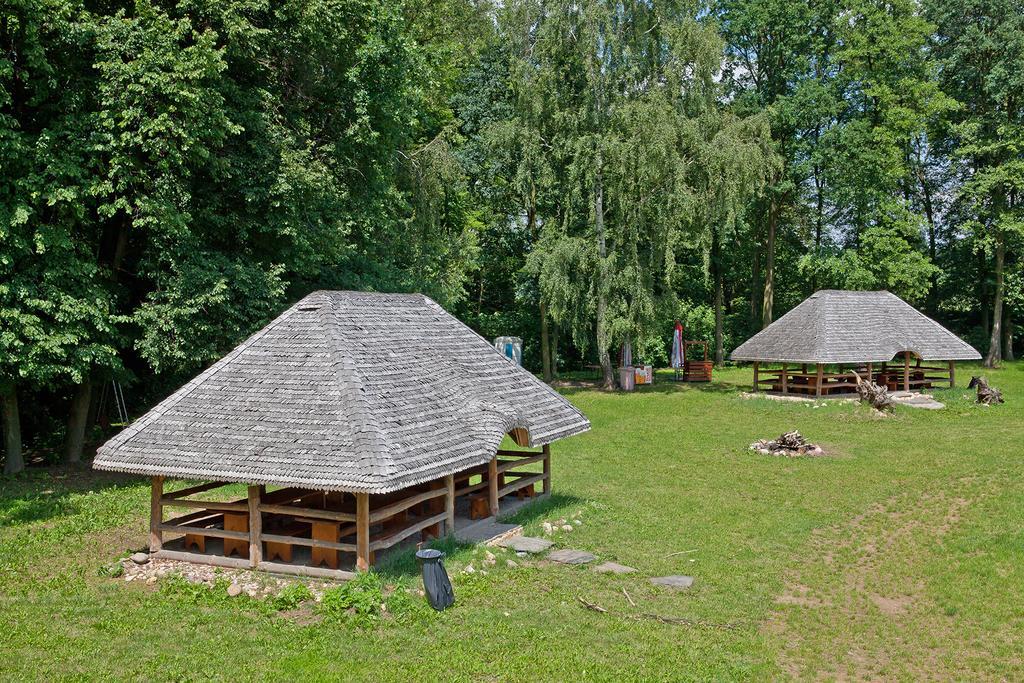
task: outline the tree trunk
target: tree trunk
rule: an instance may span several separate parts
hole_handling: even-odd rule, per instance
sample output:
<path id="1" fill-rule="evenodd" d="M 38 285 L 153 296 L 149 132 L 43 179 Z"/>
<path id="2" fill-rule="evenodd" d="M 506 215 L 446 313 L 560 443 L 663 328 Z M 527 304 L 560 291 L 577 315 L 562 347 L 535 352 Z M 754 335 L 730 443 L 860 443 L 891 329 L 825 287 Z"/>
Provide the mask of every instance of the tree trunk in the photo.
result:
<path id="1" fill-rule="evenodd" d="M 711 264 L 714 272 L 715 292 L 714 304 L 715 324 L 715 365 L 721 365 L 724 361 L 723 334 L 723 315 L 724 293 L 722 270 L 720 260 L 720 254 L 719 235 L 716 229 L 712 237 L 711 249 L 712 253 Z"/>
<path id="2" fill-rule="evenodd" d="M 923 202 L 928 228 L 928 247 L 930 260 L 934 266 L 937 256 L 936 227 L 931 189 L 927 178 L 920 164 L 918 164 L 918 176 L 922 191 Z M 933 272 L 930 278 L 928 301 L 929 314 L 935 315 L 938 305 L 938 274 Z"/>
<path id="3" fill-rule="evenodd" d="M 85 433 L 88 420 L 89 408 L 92 392 L 91 381 L 87 376 L 76 388 L 72 401 L 67 424 L 64 453 L 64 463 L 69 464 L 76 464 L 81 462 Z"/>
<path id="4" fill-rule="evenodd" d="M 550 350 L 550 354 L 552 375 L 553 379 L 557 379 L 559 375 L 558 370 L 558 354 L 559 336 L 560 332 L 558 324 L 553 321 L 551 325 Z"/>
<path id="5" fill-rule="evenodd" d="M 1002 340 L 1002 316 L 1004 289 L 1005 237 L 1000 229 L 996 234 L 995 261 L 995 288 L 992 313 L 992 324 L 989 349 L 984 363 L 985 367 L 992 368 L 997 366 L 1002 360 L 1001 348 Z"/>
<path id="6" fill-rule="evenodd" d="M 978 251 L 979 256 L 978 275 L 978 296 L 981 313 L 980 323 L 982 330 L 982 334 L 987 337 L 990 333 L 990 307 L 987 277 L 988 277 L 987 260 L 984 249 Z"/>
<path id="7" fill-rule="evenodd" d="M 594 198 L 595 223 L 599 260 L 597 273 L 596 336 L 600 363 L 602 370 L 604 388 L 612 390 L 615 386 L 615 378 L 609 351 L 611 341 L 607 321 L 607 265 L 606 261 L 607 253 L 603 212 L 603 182 L 601 172 L 601 156 L 599 151 L 597 158 L 597 171 L 595 179 Z"/>
<path id="8" fill-rule="evenodd" d="M 540 324 L 542 365 L 544 381 L 550 383 L 553 378 L 551 363 L 550 343 L 548 317 L 546 311 L 546 305 L 541 297 L 539 306 Z"/>
<path id="9" fill-rule="evenodd" d="M 761 310 L 761 301 L 759 296 L 762 292 L 761 287 L 761 252 L 762 250 L 759 231 L 754 235 L 753 242 L 754 250 L 752 260 L 750 296 L 750 319 L 752 327 L 757 327 Z"/>
<path id="10" fill-rule="evenodd" d="M 2 401 L 3 423 L 5 453 L 4 474 L 12 474 L 24 470 L 24 462 L 22 454 L 22 449 L 19 413 L 16 388 L 13 384 L 3 388 Z"/>
<path id="11" fill-rule="evenodd" d="M 770 325 L 773 320 L 774 270 L 774 259 L 775 243 L 778 215 L 777 201 L 773 195 L 769 205 L 768 228 L 765 251 L 764 291 L 762 301 L 762 315 L 761 319 L 762 329 Z"/>
<path id="12" fill-rule="evenodd" d="M 1004 361 L 1014 361 L 1015 359 L 1013 348 L 1013 327 L 1012 323 L 1011 310 L 1004 305 L 1003 318 L 1002 322 L 1003 330 L 1002 355 Z"/>

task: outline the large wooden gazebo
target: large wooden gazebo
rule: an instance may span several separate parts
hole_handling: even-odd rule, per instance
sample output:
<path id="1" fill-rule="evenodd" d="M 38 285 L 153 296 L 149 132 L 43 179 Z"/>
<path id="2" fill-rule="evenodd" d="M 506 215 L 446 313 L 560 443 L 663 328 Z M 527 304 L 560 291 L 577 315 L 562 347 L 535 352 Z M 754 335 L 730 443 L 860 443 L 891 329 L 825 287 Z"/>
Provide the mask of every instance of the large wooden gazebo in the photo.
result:
<path id="1" fill-rule="evenodd" d="M 914 391 L 942 385 L 955 386 L 955 361 L 982 358 L 973 347 L 890 292 L 823 290 L 815 293 L 733 351 L 731 360 L 753 362 L 753 390 L 821 397 L 854 393 L 857 382 L 854 373 L 895 390 Z"/>
<path id="2" fill-rule="evenodd" d="M 405 540 L 453 531 L 458 505 L 474 516 L 498 515 L 502 498 L 550 491 L 550 443 L 590 429 L 586 417 L 558 393 L 496 351 L 494 347 L 424 295 L 320 291 L 306 297 L 98 449 L 94 468 L 152 476 L 150 547 L 155 556 L 219 565 L 342 578 L 373 564 L 375 554 Z M 235 482 L 247 485 L 245 498 L 211 500 L 214 491 Z M 168 479 L 190 480 L 195 485 L 166 490 Z M 186 508 L 186 514 L 166 520 L 164 508 Z M 500 448 L 507 434 L 519 448 Z"/>

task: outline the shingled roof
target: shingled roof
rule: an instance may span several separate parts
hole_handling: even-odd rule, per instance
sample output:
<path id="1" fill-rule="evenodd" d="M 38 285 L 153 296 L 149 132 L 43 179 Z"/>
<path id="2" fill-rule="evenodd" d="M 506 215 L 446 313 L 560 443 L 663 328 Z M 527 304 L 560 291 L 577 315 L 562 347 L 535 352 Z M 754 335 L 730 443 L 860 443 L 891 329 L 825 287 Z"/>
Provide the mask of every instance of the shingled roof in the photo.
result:
<path id="1" fill-rule="evenodd" d="M 97 469 L 192 479 L 296 486 L 310 489 L 386 493 L 482 464 L 492 459 L 504 435 L 515 428 L 526 428 L 530 446 L 538 446 L 588 430 L 591 424 L 580 411 L 544 383 L 497 352 L 494 347 L 430 299 L 422 295 L 319 291 L 307 296 L 101 447 L 93 463 Z"/>
<path id="2" fill-rule="evenodd" d="M 924 360 L 980 360 L 980 355 L 975 349 L 945 328 L 888 291 L 857 291 L 823 290 L 815 293 L 733 351 L 730 359 L 741 361 L 823 363 L 888 362 L 901 352 L 910 351 Z"/>

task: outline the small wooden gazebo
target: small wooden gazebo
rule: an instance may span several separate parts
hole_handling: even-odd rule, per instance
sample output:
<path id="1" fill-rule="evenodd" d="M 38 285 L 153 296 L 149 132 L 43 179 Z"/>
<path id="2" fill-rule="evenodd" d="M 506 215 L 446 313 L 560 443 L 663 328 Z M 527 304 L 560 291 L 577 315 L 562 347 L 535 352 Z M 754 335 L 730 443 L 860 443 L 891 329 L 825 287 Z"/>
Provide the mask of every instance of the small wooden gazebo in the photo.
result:
<path id="1" fill-rule="evenodd" d="M 914 391 L 944 384 L 955 386 L 955 362 L 959 360 L 977 360 L 982 357 L 973 347 L 890 292 L 823 290 L 817 292 L 734 350 L 730 356 L 733 361 L 752 361 L 754 373 L 753 390 L 821 397 L 852 393 L 856 390 L 855 371 L 863 380 L 868 378 L 893 390 Z M 777 367 L 765 368 L 766 363 Z"/>
<path id="2" fill-rule="evenodd" d="M 497 516 L 503 497 L 550 492 L 550 443 L 588 430 L 591 424 L 579 410 L 540 380 L 496 351 L 493 346 L 424 295 L 322 291 L 307 296 L 101 447 L 94 461 L 94 468 L 152 476 L 150 547 L 155 556 L 234 567 L 248 567 L 308 575 L 347 578 L 340 555 L 351 554 L 350 567 L 368 569 L 376 553 L 412 537 L 436 536 L 454 529 L 457 505 Z M 247 484 L 246 498 L 211 501 L 209 492 L 232 483 Z M 185 488 L 165 491 L 167 478 L 199 482 Z M 170 520 L 163 516 L 167 506 L 190 511 Z M 501 449 L 506 434 L 522 449 Z"/>

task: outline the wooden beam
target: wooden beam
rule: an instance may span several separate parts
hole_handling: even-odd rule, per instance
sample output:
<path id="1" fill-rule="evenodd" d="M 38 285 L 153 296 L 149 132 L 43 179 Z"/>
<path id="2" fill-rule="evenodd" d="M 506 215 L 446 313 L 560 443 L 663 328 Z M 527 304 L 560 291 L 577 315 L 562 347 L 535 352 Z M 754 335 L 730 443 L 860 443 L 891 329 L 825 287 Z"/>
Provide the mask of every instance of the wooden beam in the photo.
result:
<path id="1" fill-rule="evenodd" d="M 821 397 L 822 393 L 822 386 L 824 378 L 823 365 L 822 363 L 817 363 L 816 368 L 816 397 Z"/>
<path id="2" fill-rule="evenodd" d="M 376 551 L 390 547 L 403 540 L 413 534 L 426 528 L 444 521 L 448 513 L 442 512 L 428 518 L 418 521 L 388 537 L 379 539 L 368 546 L 370 551 Z"/>
<path id="3" fill-rule="evenodd" d="M 204 484 L 198 485 L 172 492 L 166 494 L 164 498 L 171 499 L 176 499 L 183 498 L 187 496 L 217 488 L 219 488 L 227 485 L 227 482 L 210 482 Z"/>
<path id="4" fill-rule="evenodd" d="M 239 531 L 227 530 L 216 528 L 201 527 L 186 525 L 173 525 L 164 523 L 159 525 L 159 530 L 173 533 L 190 534 L 202 536 L 243 541 L 248 541 L 250 536 L 248 531 Z"/>
<path id="5" fill-rule="evenodd" d="M 248 512 L 248 505 L 247 501 L 232 502 L 226 502 L 180 499 L 169 499 L 165 496 L 160 498 L 160 503 L 164 506 L 168 506 L 198 508 L 213 510 L 239 512 Z"/>
<path id="6" fill-rule="evenodd" d="M 499 455 L 525 457 L 539 454 L 544 451 L 522 450 L 517 450 L 499 449 L 495 452 Z"/>
<path id="7" fill-rule="evenodd" d="M 194 512 L 179 516 L 162 522 L 163 524 L 180 525 L 201 519 L 215 521 L 219 520 L 222 516 L 219 512 L 213 511 L 199 510 Z"/>
<path id="8" fill-rule="evenodd" d="M 759 362 L 755 361 L 753 363 L 753 391 L 758 393 L 759 387 Z"/>
<path id="9" fill-rule="evenodd" d="M 497 517 L 499 509 L 498 482 L 499 484 L 497 464 L 497 455 L 489 462 L 488 473 L 489 505 L 490 516 Z"/>
<path id="10" fill-rule="evenodd" d="M 248 559 L 226 557 L 179 551 L 167 550 L 165 549 L 158 552 L 153 556 L 163 559 L 169 559 L 231 568 L 244 569 L 249 569 L 249 563 Z"/>
<path id="11" fill-rule="evenodd" d="M 544 478 L 542 481 L 542 494 L 550 493 L 551 489 L 551 457 L 550 444 L 545 444 L 543 447 L 543 452 L 545 456 L 543 463 L 543 470 Z"/>
<path id="12" fill-rule="evenodd" d="M 262 540 L 265 541 L 276 543 L 322 548 L 347 552 L 358 552 L 358 548 L 356 544 L 335 542 L 298 536 L 289 536 L 267 533 L 262 535 Z"/>
<path id="13" fill-rule="evenodd" d="M 249 554 L 250 566 L 255 568 L 262 559 L 262 514 L 260 510 L 261 495 L 262 491 L 260 486 L 251 484 L 248 488 L 249 528 Z"/>
<path id="14" fill-rule="evenodd" d="M 445 532 L 448 536 L 455 533 L 455 494 L 454 475 L 446 475 L 444 478 L 446 494 L 445 507 L 446 511 Z"/>
<path id="15" fill-rule="evenodd" d="M 370 566 L 370 510 L 368 493 L 356 493 L 356 535 L 357 541 L 356 546 L 356 570 L 361 571 L 367 571 Z"/>
<path id="16" fill-rule="evenodd" d="M 910 352 L 904 352 L 904 391 L 910 391 Z"/>
<path id="17" fill-rule="evenodd" d="M 156 552 L 162 550 L 162 536 L 160 528 L 163 522 L 163 508 L 162 504 L 163 494 L 164 476 L 153 476 L 151 483 L 151 509 L 150 532 L 150 552 Z"/>
<path id="18" fill-rule="evenodd" d="M 949 385 L 950 389 L 955 388 L 955 361 L 951 360 L 948 362 L 949 372 Z"/>
<path id="19" fill-rule="evenodd" d="M 376 510 L 370 516 L 370 523 L 375 523 L 388 518 L 419 503 L 435 498 L 445 494 L 445 489 L 442 488 L 438 489 L 433 489 L 413 495 Z"/>
<path id="20" fill-rule="evenodd" d="M 271 562 L 262 562 L 258 565 L 258 569 L 269 572 L 318 578 L 342 580 L 349 580 L 354 578 L 358 575 L 352 571 L 330 569 L 319 567 Z"/>
<path id="21" fill-rule="evenodd" d="M 261 504 L 260 509 L 262 512 L 328 520 L 335 521 L 356 522 L 356 515 L 352 513 L 301 507 L 291 505 Z"/>
<path id="22" fill-rule="evenodd" d="M 541 453 L 516 460 L 510 460 L 500 461 L 497 467 L 498 473 L 502 473 L 510 469 L 511 469 L 541 461 L 546 457 L 542 451 Z"/>
<path id="23" fill-rule="evenodd" d="M 538 481 L 543 481 L 545 474 L 536 474 L 534 475 L 518 479 L 502 488 L 498 494 L 500 498 L 527 486 L 531 486 Z"/>
<path id="24" fill-rule="evenodd" d="M 787 364 L 783 363 L 781 371 L 781 390 L 784 395 L 788 393 L 787 385 L 788 375 L 787 368 Z"/>

